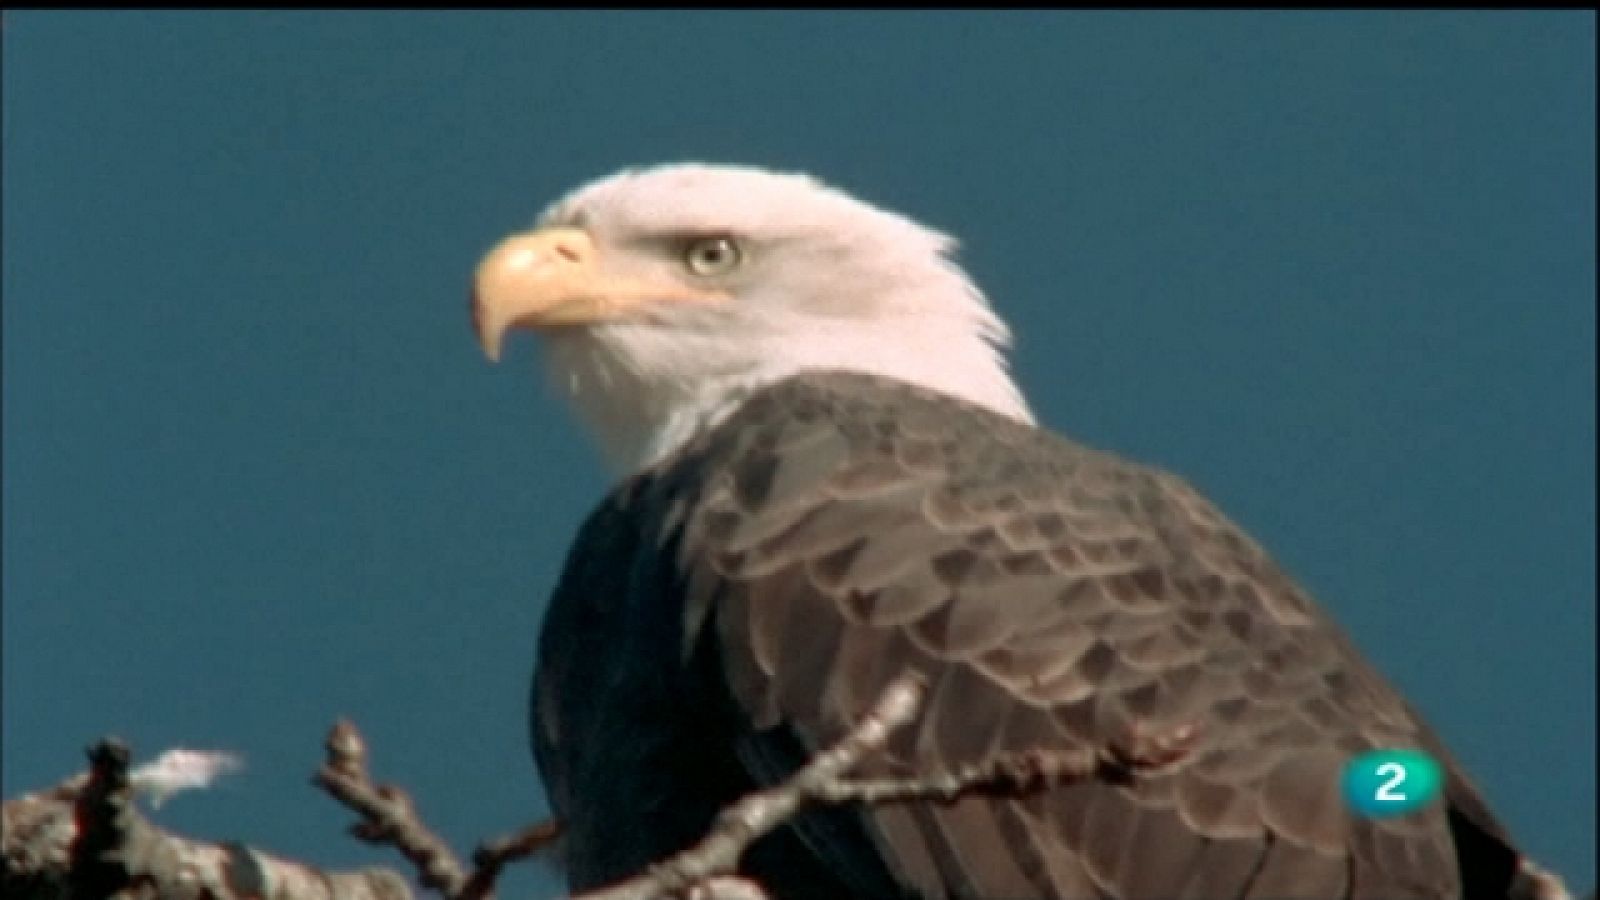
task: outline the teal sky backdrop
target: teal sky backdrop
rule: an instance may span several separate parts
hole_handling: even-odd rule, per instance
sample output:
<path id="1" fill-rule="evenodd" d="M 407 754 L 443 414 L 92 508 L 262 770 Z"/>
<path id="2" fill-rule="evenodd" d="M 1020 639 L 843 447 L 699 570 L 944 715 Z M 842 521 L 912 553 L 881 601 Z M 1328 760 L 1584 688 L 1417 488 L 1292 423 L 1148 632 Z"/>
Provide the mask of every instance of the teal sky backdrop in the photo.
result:
<path id="1" fill-rule="evenodd" d="M 963 259 L 1019 335 L 1014 368 L 1044 422 L 1087 442 L 1182 472 L 1243 524 L 1310 588 L 1447 738 L 1528 850 L 1586 891 L 1595 883 L 1595 16 L 1592 12 L 1351 14 L 6 13 L 3 20 L 4 788 L 7 794 L 53 782 L 79 765 L 86 742 L 114 731 L 146 755 L 173 745 L 233 749 L 249 766 L 214 791 L 176 798 L 157 818 L 172 828 L 339 866 L 395 861 L 344 836 L 348 816 L 306 784 L 331 721 L 349 715 L 370 737 L 376 771 L 411 788 L 427 818 L 460 847 L 545 813 L 526 743 L 525 695 L 537 625 L 569 537 L 609 482 L 582 433 L 535 374 L 536 346 L 520 340 L 497 369 L 483 361 L 467 327 L 466 282 L 481 252 L 572 185 L 629 164 L 696 158 L 802 169 L 961 237 Z M 507 895 L 554 895 L 554 876 L 526 869 Z"/>

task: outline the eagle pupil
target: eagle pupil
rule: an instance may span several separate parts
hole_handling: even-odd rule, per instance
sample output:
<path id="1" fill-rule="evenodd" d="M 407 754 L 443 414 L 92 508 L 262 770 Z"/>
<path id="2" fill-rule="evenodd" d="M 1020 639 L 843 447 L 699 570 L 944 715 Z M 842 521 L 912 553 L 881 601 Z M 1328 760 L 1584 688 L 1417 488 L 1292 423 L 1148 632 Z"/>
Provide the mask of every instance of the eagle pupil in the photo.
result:
<path id="1" fill-rule="evenodd" d="M 730 239 L 722 237 L 698 240 L 691 246 L 688 257 L 691 268 L 697 273 L 703 275 L 719 274 L 730 270 L 739 260 L 738 250 Z"/>

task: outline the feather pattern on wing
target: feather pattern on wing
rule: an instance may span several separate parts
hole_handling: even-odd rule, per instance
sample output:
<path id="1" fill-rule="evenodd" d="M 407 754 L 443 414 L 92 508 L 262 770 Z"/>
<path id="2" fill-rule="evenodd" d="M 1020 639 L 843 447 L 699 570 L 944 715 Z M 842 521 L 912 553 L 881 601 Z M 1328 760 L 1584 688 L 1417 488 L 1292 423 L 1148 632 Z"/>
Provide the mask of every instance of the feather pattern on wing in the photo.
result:
<path id="1" fill-rule="evenodd" d="M 916 775 L 1015 753 L 1088 754 L 1186 724 L 1199 729 L 1193 750 L 1171 768 L 1124 786 L 1085 783 L 1021 797 L 811 813 L 754 847 L 744 866 L 777 897 L 1039 898 L 1505 897 L 1517 861 L 1502 830 L 1431 732 L 1268 555 L 1179 478 L 1086 448 L 948 396 L 867 374 L 809 373 L 758 391 L 726 421 L 620 487 L 589 520 L 575 545 L 543 633 L 534 697 L 535 745 L 557 812 L 569 825 L 567 862 L 577 891 L 627 875 L 695 840 L 729 799 L 788 775 L 815 749 L 841 737 L 899 671 L 919 670 L 930 685 L 924 709 L 861 774 Z M 1446 800 L 1409 816 L 1373 822 L 1352 817 L 1338 795 L 1342 765 L 1354 752 L 1393 747 L 1422 747 L 1447 767 Z"/>

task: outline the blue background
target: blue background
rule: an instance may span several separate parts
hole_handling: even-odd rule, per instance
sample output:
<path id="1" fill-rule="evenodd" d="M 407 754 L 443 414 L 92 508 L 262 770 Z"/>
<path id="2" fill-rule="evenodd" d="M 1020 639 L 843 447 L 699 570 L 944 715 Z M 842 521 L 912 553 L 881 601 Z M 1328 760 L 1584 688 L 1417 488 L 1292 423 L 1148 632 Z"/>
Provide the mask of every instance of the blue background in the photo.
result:
<path id="1" fill-rule="evenodd" d="M 604 14 L 22 13 L 4 16 L 4 787 L 8 796 L 67 775 L 95 736 L 119 732 L 146 755 L 175 744 L 240 751 L 250 767 L 215 791 L 181 797 L 158 814 L 164 825 L 339 866 L 393 860 L 342 835 L 348 817 L 306 783 L 333 718 L 350 715 L 371 739 L 377 772 L 412 788 L 426 817 L 460 847 L 544 813 L 525 743 L 525 685 L 544 599 L 576 525 L 609 481 L 585 438 L 535 374 L 535 346 L 519 340 L 499 369 L 484 364 L 466 323 L 466 281 L 481 252 L 569 187 L 624 165 L 691 158 L 803 169 L 964 238 L 963 259 L 1019 334 L 1015 371 L 1045 423 L 1091 443 L 1182 472 L 1264 542 L 1442 731 L 1529 851 L 1585 890 L 1594 883 L 1595 741 L 1595 17 L 1593 13 Z M 507 895 L 557 890 L 548 872 L 521 870 Z"/>

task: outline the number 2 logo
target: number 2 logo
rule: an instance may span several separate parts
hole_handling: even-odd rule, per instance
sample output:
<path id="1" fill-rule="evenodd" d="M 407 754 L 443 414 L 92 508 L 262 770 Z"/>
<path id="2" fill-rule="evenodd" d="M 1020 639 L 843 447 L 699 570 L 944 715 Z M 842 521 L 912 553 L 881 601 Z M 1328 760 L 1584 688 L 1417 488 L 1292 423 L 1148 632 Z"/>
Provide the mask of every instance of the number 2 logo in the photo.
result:
<path id="1" fill-rule="evenodd" d="M 1343 776 L 1343 790 L 1346 801 L 1351 810 L 1366 818 L 1385 818 L 1417 811 L 1436 799 L 1442 784 L 1442 771 L 1436 762 L 1424 752 L 1408 749 L 1372 751 L 1353 758 L 1346 767 Z"/>

